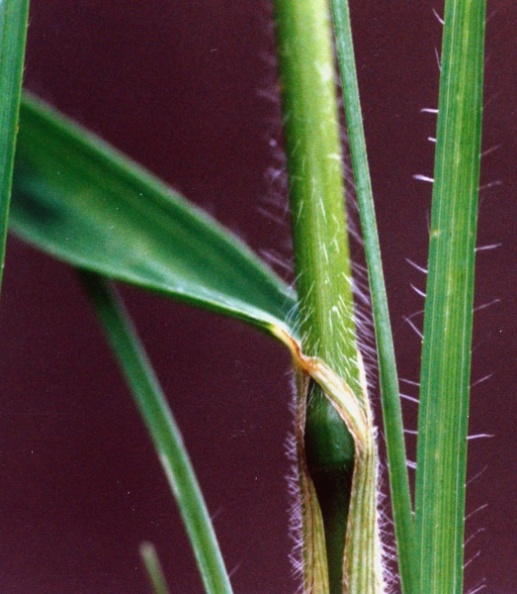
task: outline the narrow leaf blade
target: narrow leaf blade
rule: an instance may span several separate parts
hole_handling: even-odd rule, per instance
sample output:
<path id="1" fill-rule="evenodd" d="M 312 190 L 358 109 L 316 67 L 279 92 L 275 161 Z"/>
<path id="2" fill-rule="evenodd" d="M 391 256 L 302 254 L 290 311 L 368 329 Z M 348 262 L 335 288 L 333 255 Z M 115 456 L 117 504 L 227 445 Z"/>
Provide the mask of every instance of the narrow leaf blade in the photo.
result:
<path id="1" fill-rule="evenodd" d="M 402 414 L 399 393 L 399 385 L 379 241 L 360 102 L 348 1 L 344 0 L 332 0 L 338 59 L 342 83 L 347 129 L 367 265 L 376 341 L 389 473 L 395 531 L 399 556 L 399 569 L 404 594 L 417 592 L 417 559 L 415 554 L 413 522 Z"/>
<path id="2" fill-rule="evenodd" d="M 169 594 L 169 592 L 160 562 L 154 545 L 148 542 L 144 542 L 140 548 L 140 554 L 155 594 Z"/>
<path id="3" fill-rule="evenodd" d="M 0 5 L 0 288 L 1 290 L 7 228 L 8 222 L 15 148 L 25 48 L 29 0 L 4 0 Z"/>
<path id="4" fill-rule="evenodd" d="M 206 505 L 179 430 L 155 373 L 129 317 L 114 288 L 101 276 L 84 271 L 81 277 L 88 295 L 122 371 L 143 419 L 149 431 L 156 451 L 178 506 L 190 540 L 207 594 L 232 594 L 232 589 Z M 155 564 L 153 576 L 157 577 Z"/>
<path id="5" fill-rule="evenodd" d="M 26 96 L 22 103 L 14 183 L 11 227 L 17 235 L 42 250 L 71 264 L 172 297 L 179 300 L 244 320 L 268 332 L 273 325 L 284 326 L 294 306 L 293 294 L 247 247 L 219 224 L 120 153 L 34 98 Z"/>

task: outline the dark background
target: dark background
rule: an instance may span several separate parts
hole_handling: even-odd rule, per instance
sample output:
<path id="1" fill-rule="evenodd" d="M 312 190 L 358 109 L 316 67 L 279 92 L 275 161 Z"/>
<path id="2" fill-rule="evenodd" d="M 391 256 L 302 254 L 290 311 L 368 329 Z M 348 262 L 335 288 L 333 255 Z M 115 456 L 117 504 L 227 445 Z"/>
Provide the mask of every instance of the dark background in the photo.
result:
<path id="1" fill-rule="evenodd" d="M 51 593 L 149 593 L 138 555 L 139 542 L 151 539 L 158 548 L 173 593 L 200 593 L 202 589 L 179 517 L 141 422 L 72 271 L 12 238 L 9 242 L 0 318 L 0 588 L 4 594 Z M 268 2 L 212 0 L 100 1 L 32 0 L 25 85 L 117 146 L 216 216 L 252 246 L 288 258 L 288 221 L 278 222 L 284 199 L 265 173 L 278 162 L 269 140 L 278 137 L 279 107 L 269 96 L 275 95 L 273 44 Z M 286 475 L 290 471 L 283 446 L 291 425 L 289 359 L 280 345 L 238 323 L 125 288 L 124 295 L 157 369 L 189 449 L 215 523 L 237 594 L 294 593 L 297 584 L 290 578 Z M 469 477 L 483 473 L 469 485 L 468 512 L 489 504 L 467 520 L 467 559 L 479 553 L 467 569 L 466 592 L 487 579 L 487 592 L 506 594 L 515 588 L 515 381 L 514 201 L 516 187 L 517 9 L 511 0 L 489 2 L 484 149 L 501 146 L 483 160 L 483 183 L 501 182 L 482 191 L 479 244 L 502 243 L 502 248 L 478 254 L 477 305 L 501 300 L 476 314 L 473 381 L 493 372 L 493 378 L 473 388 L 471 433 L 495 433 L 495 438 L 470 442 Z M 436 104 L 438 73 L 435 52 L 442 30 L 432 12 L 433 2 L 354 1 L 352 6 L 367 136 L 401 377 L 417 380 L 419 340 L 403 319 L 421 309 L 421 299 L 409 288 L 411 283 L 423 289 L 423 277 L 404 260 L 408 258 L 425 265 L 430 186 L 412 179 L 413 173 L 432 174 L 432 145 L 425 139 L 434 133 L 434 117 L 419 110 Z M 415 428 L 414 404 L 406 407 L 407 427 Z"/>

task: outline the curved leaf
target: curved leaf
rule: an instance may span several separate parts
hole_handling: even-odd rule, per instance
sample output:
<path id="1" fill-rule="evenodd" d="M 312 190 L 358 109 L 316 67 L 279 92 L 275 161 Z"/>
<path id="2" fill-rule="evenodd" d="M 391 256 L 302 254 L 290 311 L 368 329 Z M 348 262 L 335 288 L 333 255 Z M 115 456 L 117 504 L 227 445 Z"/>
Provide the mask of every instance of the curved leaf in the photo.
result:
<path id="1" fill-rule="evenodd" d="M 150 435 L 182 517 L 196 560 L 206 594 L 232 594 L 232 589 L 209 513 L 180 432 L 155 373 L 129 316 L 115 289 L 104 279 L 97 275 L 83 272 L 81 279 L 111 348 L 120 366 L 126 381 Z M 146 546 L 144 557 L 156 594 L 166 594 L 167 589 L 157 561 Z"/>
<path id="2" fill-rule="evenodd" d="M 269 333 L 276 325 L 288 329 L 288 320 L 295 304 L 294 297 L 286 285 L 241 242 L 214 220 L 107 144 L 33 97 L 25 96 L 21 105 L 19 134 L 15 166 L 11 227 L 16 234 L 38 248 L 75 266 L 126 282 L 211 310 L 244 320 Z"/>

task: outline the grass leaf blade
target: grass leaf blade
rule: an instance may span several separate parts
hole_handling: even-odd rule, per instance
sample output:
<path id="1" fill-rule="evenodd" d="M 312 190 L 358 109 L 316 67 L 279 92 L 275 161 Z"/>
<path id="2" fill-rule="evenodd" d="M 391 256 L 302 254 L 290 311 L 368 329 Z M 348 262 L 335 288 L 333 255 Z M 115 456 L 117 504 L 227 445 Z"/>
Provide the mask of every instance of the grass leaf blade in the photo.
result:
<path id="1" fill-rule="evenodd" d="M 294 307 L 293 295 L 281 280 L 229 231 L 113 148 L 45 105 L 26 95 L 22 103 L 13 192 L 11 226 L 14 232 L 40 249 L 71 264 L 172 297 L 179 300 L 241 319 L 269 332 L 273 325 L 285 327 Z"/>
<path id="2" fill-rule="evenodd" d="M 169 594 L 169 592 L 160 562 L 158 558 L 156 550 L 153 544 L 146 542 L 140 546 L 140 554 L 155 594 Z"/>
<path id="3" fill-rule="evenodd" d="M 182 440 L 181 435 L 151 365 L 128 316 L 114 288 L 99 275 L 82 271 L 81 276 L 85 288 L 123 373 L 150 434 L 186 527 L 207 594 L 231 594 L 232 590 L 205 502 Z"/>
<path id="4" fill-rule="evenodd" d="M 416 536 L 420 559 L 420 590 L 429 594 L 442 594 L 463 591 L 463 551 L 467 436 L 473 307 L 474 273 L 481 135 L 485 16 L 486 0 L 446 0 L 437 138 L 429 253 L 429 269 L 426 293 L 421 379 L 416 485 Z"/>
<path id="5" fill-rule="evenodd" d="M 417 578 L 417 560 L 415 554 L 413 521 L 401 406 L 399 394 L 399 385 L 378 234 L 360 102 L 348 2 L 347 0 L 332 0 L 337 51 L 342 84 L 348 136 L 361 223 L 365 254 L 367 262 L 377 347 L 381 393 L 394 521 L 399 559 L 399 570 L 404 594 L 416 592 Z"/>
<path id="6" fill-rule="evenodd" d="M 5 254 L 5 248 L 11 192 L 12 178 L 20 100 L 29 4 L 28 0 L 4 0 L 0 5 L 0 290 L 1 288 Z"/>

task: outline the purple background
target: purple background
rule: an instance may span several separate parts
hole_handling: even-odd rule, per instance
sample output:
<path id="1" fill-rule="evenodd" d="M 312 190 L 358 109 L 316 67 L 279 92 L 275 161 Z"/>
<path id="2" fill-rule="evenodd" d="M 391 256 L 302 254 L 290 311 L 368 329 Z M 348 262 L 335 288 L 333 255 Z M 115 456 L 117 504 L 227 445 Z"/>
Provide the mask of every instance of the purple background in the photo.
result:
<path id="1" fill-rule="evenodd" d="M 71 270 L 12 239 L 9 243 L 0 319 L 0 527 L 0 585 L 5 594 L 50 593 L 141 593 L 150 591 L 138 555 L 139 542 L 150 539 L 158 548 L 173 593 L 202 592 L 180 519 L 138 415 Z M 274 92 L 273 39 L 265 0 L 170 2 L 33 0 L 28 49 L 27 86 L 132 156 L 222 221 L 257 250 L 275 251 L 287 260 L 288 223 L 274 222 L 283 207 L 266 172 L 277 161 L 268 141 L 278 128 L 278 105 L 265 97 Z M 278 344 L 238 323 L 125 288 L 123 292 L 151 355 L 180 426 L 210 508 L 237 594 L 294 593 L 296 585 L 290 576 L 286 476 L 290 469 L 283 446 L 291 425 L 289 358 Z M 502 185 L 483 190 L 480 215 L 480 244 L 503 243 L 500 249 L 478 254 L 477 305 L 498 299 L 502 301 L 476 315 L 473 380 L 493 372 L 493 378 L 473 389 L 471 433 L 495 433 L 496 438 L 471 442 L 469 477 L 485 472 L 470 485 L 468 511 L 490 504 L 467 521 L 467 559 L 482 551 L 468 567 L 466 588 L 474 588 L 486 576 L 490 592 L 506 594 L 515 586 L 516 526 L 514 405 L 515 365 L 514 215 L 517 178 L 516 102 L 517 10 L 512 1 L 489 3 L 487 79 L 484 148 L 502 146 L 483 160 L 483 184 L 498 180 Z M 401 377 L 417 379 L 419 341 L 402 319 L 421 309 L 421 299 L 410 289 L 410 282 L 423 289 L 423 278 L 404 258 L 425 264 L 430 186 L 412 179 L 413 173 L 432 174 L 432 145 L 425 139 L 434 133 L 434 117 L 419 110 L 436 104 L 438 73 L 434 49 L 440 43 L 440 27 L 432 12 L 433 3 L 353 1 L 352 6 L 366 129 Z M 414 427 L 414 405 L 406 406 L 407 426 Z"/>

